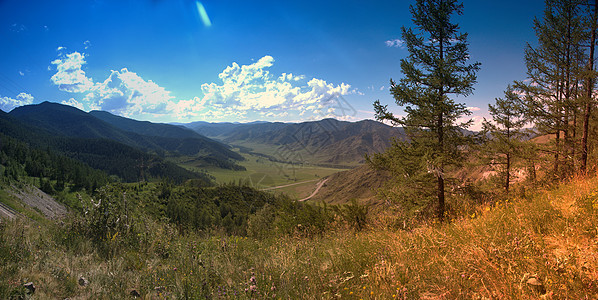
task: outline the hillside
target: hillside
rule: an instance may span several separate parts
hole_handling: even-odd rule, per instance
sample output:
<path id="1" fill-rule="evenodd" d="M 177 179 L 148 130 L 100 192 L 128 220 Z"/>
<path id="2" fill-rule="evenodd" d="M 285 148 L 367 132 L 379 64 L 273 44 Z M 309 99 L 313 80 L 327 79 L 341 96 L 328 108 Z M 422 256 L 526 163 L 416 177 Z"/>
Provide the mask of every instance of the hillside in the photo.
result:
<path id="1" fill-rule="evenodd" d="M 168 124 L 159 123 L 155 123 L 147 121 L 139 121 L 115 115 L 105 111 L 94 110 L 89 112 L 90 115 L 122 130 L 148 136 L 153 136 L 177 138 L 196 138 L 200 139 L 205 137 L 187 128 Z"/>
<path id="2" fill-rule="evenodd" d="M 343 204 L 350 203 L 353 198 L 363 204 L 371 204 L 378 205 L 382 204 L 381 200 L 376 198 L 377 189 L 381 188 L 390 179 L 390 175 L 385 172 L 373 170 L 369 165 L 365 164 L 356 168 L 349 170 L 336 173 L 326 177 L 324 180 L 328 180 L 310 200 L 317 202 L 323 201 L 329 204 Z"/>
<path id="3" fill-rule="evenodd" d="M 364 154 L 380 152 L 390 145 L 392 138 L 404 139 L 404 133 L 402 129 L 393 127 L 371 120 L 365 120 L 357 122 L 349 122 L 332 119 L 324 119 L 319 121 L 296 123 L 261 123 L 245 124 L 223 123 L 192 123 L 186 125 L 196 131 L 209 137 L 218 139 L 228 144 L 246 147 L 252 151 L 270 156 L 277 160 L 303 162 L 315 164 L 356 166 L 364 162 Z"/>
<path id="4" fill-rule="evenodd" d="M 154 179 L 166 177 L 178 182 L 193 178 L 201 178 L 206 182 L 211 181 L 206 175 L 186 170 L 157 156 L 119 142 L 107 139 L 70 137 L 31 124 L 35 122 L 24 122 L 8 114 L 1 112 L 0 117 L 0 152 L 6 155 L 0 163 L 5 167 L 10 166 L 9 170 L 16 176 L 21 173 L 36 177 L 42 175 L 63 181 L 69 179 L 76 185 L 83 187 L 92 187 L 95 183 L 107 181 L 103 179 L 96 179 L 103 176 L 96 173 L 92 168 L 117 176 L 122 180 L 129 182 L 145 179 Z M 111 127 L 103 127 L 113 132 Z M 93 180 L 84 177 L 92 176 Z"/>
<path id="5" fill-rule="evenodd" d="M 598 242 L 595 225 L 598 221 L 598 177 L 576 179 L 545 190 L 535 190 L 525 195 L 485 203 L 462 211 L 445 224 L 425 222 L 410 230 L 397 229 L 405 223 L 397 223 L 391 206 L 370 216 L 366 230 L 356 232 L 344 223 L 327 223 L 325 233 L 309 234 L 308 228 L 314 229 L 319 219 L 304 219 L 282 235 L 268 219 L 277 212 L 269 196 L 244 188 L 224 187 L 220 190 L 190 193 L 188 188 L 171 191 L 188 202 L 202 196 L 213 207 L 223 191 L 237 193 L 235 206 L 263 207 L 249 217 L 248 230 L 262 235 L 207 235 L 190 231 L 180 231 L 149 216 L 144 210 L 156 205 L 160 194 L 147 194 L 155 188 L 141 186 L 140 194 L 126 193 L 136 213 L 131 215 L 131 233 L 124 227 L 110 232 L 108 238 L 94 239 L 92 235 L 80 234 L 92 223 L 87 219 L 56 223 L 25 219 L 0 225 L 0 296 L 29 294 L 25 282 L 32 282 L 36 287 L 34 295 L 40 298 L 92 298 L 96 297 L 121 298 L 137 294 L 147 298 L 259 298 L 309 299 L 330 297 L 376 299 L 592 299 L 598 292 Z M 233 206 L 220 205 L 215 214 L 225 213 L 230 225 Z M 315 209 L 304 210 L 287 203 L 297 218 Z M 242 200 L 252 198 L 251 194 L 264 196 L 258 206 Z M 132 189 L 121 187 L 114 190 L 118 196 Z M 294 221 L 292 214 L 275 222 Z M 122 199 L 111 196 L 104 199 L 122 203 Z M 168 210 L 184 216 L 185 210 Z M 91 217 L 104 215 L 92 210 Z"/>
<path id="6" fill-rule="evenodd" d="M 166 152 L 176 155 L 190 155 L 209 156 L 221 159 L 243 160 L 240 155 L 232 151 L 225 145 L 180 127 L 164 124 L 158 124 L 133 120 L 115 116 L 108 113 L 99 112 L 87 113 L 71 106 L 48 102 L 38 104 L 19 107 L 10 112 L 9 115 L 21 121 L 44 129 L 56 135 L 74 138 L 97 139 L 109 139 L 136 148 L 144 150 L 152 150 L 159 153 Z"/>

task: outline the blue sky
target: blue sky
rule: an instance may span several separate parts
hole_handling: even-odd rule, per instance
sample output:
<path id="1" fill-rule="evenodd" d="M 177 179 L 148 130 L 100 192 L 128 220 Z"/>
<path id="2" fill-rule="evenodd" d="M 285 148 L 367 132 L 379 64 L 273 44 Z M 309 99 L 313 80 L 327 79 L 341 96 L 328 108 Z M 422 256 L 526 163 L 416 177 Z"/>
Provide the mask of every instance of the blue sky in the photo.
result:
<path id="1" fill-rule="evenodd" d="M 161 122 L 220 121 L 300 121 L 333 117 L 348 120 L 373 119 L 372 101 L 379 99 L 399 114 L 388 91 L 389 79 L 400 80 L 399 60 L 407 56 L 407 51 L 392 41 L 400 38 L 400 27 L 412 25 L 408 7 L 414 1 L 260 1 L 130 0 L 112 1 L 90 0 L 39 1 L 19 0 L 0 0 L 0 100 L 0 109 L 8 111 L 19 105 L 48 101 L 71 104 L 85 110 L 100 109 L 136 119 Z M 525 42 L 535 42 L 532 26 L 533 17 L 542 13 L 544 1 L 490 1 L 468 0 L 464 2 L 464 14 L 455 18 L 464 32 L 468 32 L 472 60 L 482 62 L 474 95 L 456 100 L 472 108 L 477 119 L 487 114 L 486 109 L 511 81 L 525 79 L 523 56 Z"/>

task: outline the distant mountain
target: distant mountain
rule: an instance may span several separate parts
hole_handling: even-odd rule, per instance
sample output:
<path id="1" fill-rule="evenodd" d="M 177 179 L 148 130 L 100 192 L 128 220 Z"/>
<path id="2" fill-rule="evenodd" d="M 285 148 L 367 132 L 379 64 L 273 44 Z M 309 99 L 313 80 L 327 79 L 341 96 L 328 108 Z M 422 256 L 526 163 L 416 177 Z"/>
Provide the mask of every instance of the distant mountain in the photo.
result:
<path id="1" fill-rule="evenodd" d="M 207 156 L 219 159 L 225 159 L 243 160 L 242 156 L 230 150 L 228 146 L 187 129 L 172 125 L 138 121 L 116 116 L 106 112 L 97 111 L 88 113 L 71 106 L 48 102 L 44 102 L 39 104 L 23 106 L 12 110 L 9 115 L 25 123 L 46 129 L 54 134 L 68 137 L 92 139 L 106 139 L 115 141 L 126 145 L 144 150 L 152 150 L 158 153 L 167 152 L 175 154 Z"/>
<path id="2" fill-rule="evenodd" d="M 184 127 L 160 123 L 154 123 L 147 121 L 139 121 L 115 115 L 108 112 L 95 110 L 88 113 L 90 115 L 95 117 L 120 129 L 146 136 L 154 136 L 176 138 L 193 138 L 204 139 L 205 137 L 188 128 Z"/>
<path id="3" fill-rule="evenodd" d="M 110 139 L 130 145 L 141 146 L 139 141 L 135 141 L 136 137 L 121 131 L 107 123 L 94 117 L 83 111 L 71 106 L 48 102 L 44 102 L 39 104 L 19 107 L 11 111 L 9 115 L 23 122 L 49 131 L 56 135 L 63 136 L 81 138 L 97 138 Z"/>
<path id="4" fill-rule="evenodd" d="M 284 127 L 288 124 L 279 122 L 274 123 L 270 122 L 258 123 L 232 123 L 228 122 L 218 123 L 212 123 L 201 121 L 184 124 L 183 125 L 202 135 L 219 140 L 223 140 L 241 130 L 243 131 L 262 130 L 272 130 Z"/>
<path id="5" fill-rule="evenodd" d="M 143 179 L 169 178 L 174 181 L 179 182 L 189 179 L 201 179 L 206 185 L 211 181 L 207 175 L 186 170 L 155 155 L 149 154 L 138 149 L 113 140 L 96 138 L 71 137 L 61 134 L 57 134 L 52 123 L 47 124 L 51 130 L 35 126 L 28 122 L 24 122 L 6 113 L 0 111 L 0 148 L 2 148 L 3 136 L 14 139 L 27 144 L 34 149 L 38 149 L 47 153 L 46 157 L 57 153 L 84 163 L 92 168 L 104 171 L 109 174 L 118 176 L 123 181 L 131 182 Z"/>
<path id="6" fill-rule="evenodd" d="M 334 165 L 356 165 L 364 162 L 364 154 L 380 152 L 390 145 L 393 138 L 404 139 L 405 135 L 403 129 L 389 126 L 382 123 L 370 120 L 365 120 L 357 122 L 349 122 L 332 119 L 323 119 L 325 120 L 299 123 L 268 123 L 246 124 L 220 123 L 210 123 L 198 122 L 185 125 L 199 133 L 222 141 L 228 144 L 242 146 L 270 156 L 282 161 L 302 161 L 312 163 Z"/>

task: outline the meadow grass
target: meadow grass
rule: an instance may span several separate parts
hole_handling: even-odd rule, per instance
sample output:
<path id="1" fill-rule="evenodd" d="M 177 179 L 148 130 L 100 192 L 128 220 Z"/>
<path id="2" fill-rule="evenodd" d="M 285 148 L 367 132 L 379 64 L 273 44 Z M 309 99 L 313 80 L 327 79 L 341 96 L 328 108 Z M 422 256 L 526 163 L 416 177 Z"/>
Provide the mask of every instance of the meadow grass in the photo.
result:
<path id="1" fill-rule="evenodd" d="M 193 160 L 189 158 L 179 158 L 172 161 L 190 170 L 199 171 L 205 171 L 214 177 L 217 183 L 225 184 L 233 182 L 236 183 L 241 180 L 257 188 L 265 188 L 319 179 L 337 172 L 344 171 L 345 169 L 326 167 L 315 165 L 303 164 L 293 164 L 271 161 L 263 157 L 245 153 L 239 153 L 245 157 L 245 161 L 238 162 L 238 164 L 246 168 L 246 171 L 238 171 L 225 169 L 214 167 L 199 167 L 195 166 Z M 291 194 L 296 193 L 295 188 L 286 188 Z"/>
<path id="2" fill-rule="evenodd" d="M 226 235 L 218 231 L 181 233 L 174 227 L 160 221 L 147 220 L 137 225 L 135 237 L 129 237 L 134 243 L 118 235 L 108 239 L 115 251 L 107 257 L 99 253 L 96 246 L 87 237 L 71 235 L 69 219 L 46 226 L 40 226 L 29 220 L 2 222 L 0 236 L 0 299 L 22 294 L 21 284 L 29 280 L 38 286 L 34 296 L 38 299 L 68 298 L 73 299 L 121 299 L 128 296 L 133 289 L 147 299 L 196 299 L 200 298 L 243 299 L 265 298 L 298 299 L 533 299 L 541 298 L 568 299 L 591 298 L 598 294 L 598 231 L 598 178 L 577 178 L 547 190 L 539 190 L 526 197 L 512 197 L 478 206 L 473 212 L 452 218 L 449 223 L 441 224 L 432 221 L 409 231 L 392 229 L 385 220 L 389 218 L 381 213 L 372 217 L 367 229 L 357 232 L 340 223 L 324 234 L 307 236 L 300 233 L 260 239 Z M 82 287 L 77 282 L 81 275 L 89 280 L 89 285 Z M 527 284 L 533 277 L 541 286 Z"/>

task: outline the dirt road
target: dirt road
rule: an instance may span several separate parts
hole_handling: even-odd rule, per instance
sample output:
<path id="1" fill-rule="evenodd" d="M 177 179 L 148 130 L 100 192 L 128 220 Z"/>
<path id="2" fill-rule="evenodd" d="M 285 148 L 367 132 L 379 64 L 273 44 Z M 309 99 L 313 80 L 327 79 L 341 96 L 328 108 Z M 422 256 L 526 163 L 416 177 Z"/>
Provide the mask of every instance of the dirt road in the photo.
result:
<path id="1" fill-rule="evenodd" d="M 264 191 L 276 189 L 292 186 L 306 183 L 313 182 L 317 181 L 319 179 L 314 179 L 316 180 L 311 180 L 305 181 L 289 184 L 278 186 L 261 189 Z"/>
<path id="2" fill-rule="evenodd" d="M 318 184 L 314 192 L 309 196 L 303 199 L 299 200 L 300 201 L 305 201 L 310 199 L 316 195 L 320 189 L 329 179 L 330 178 L 326 178 Z"/>

